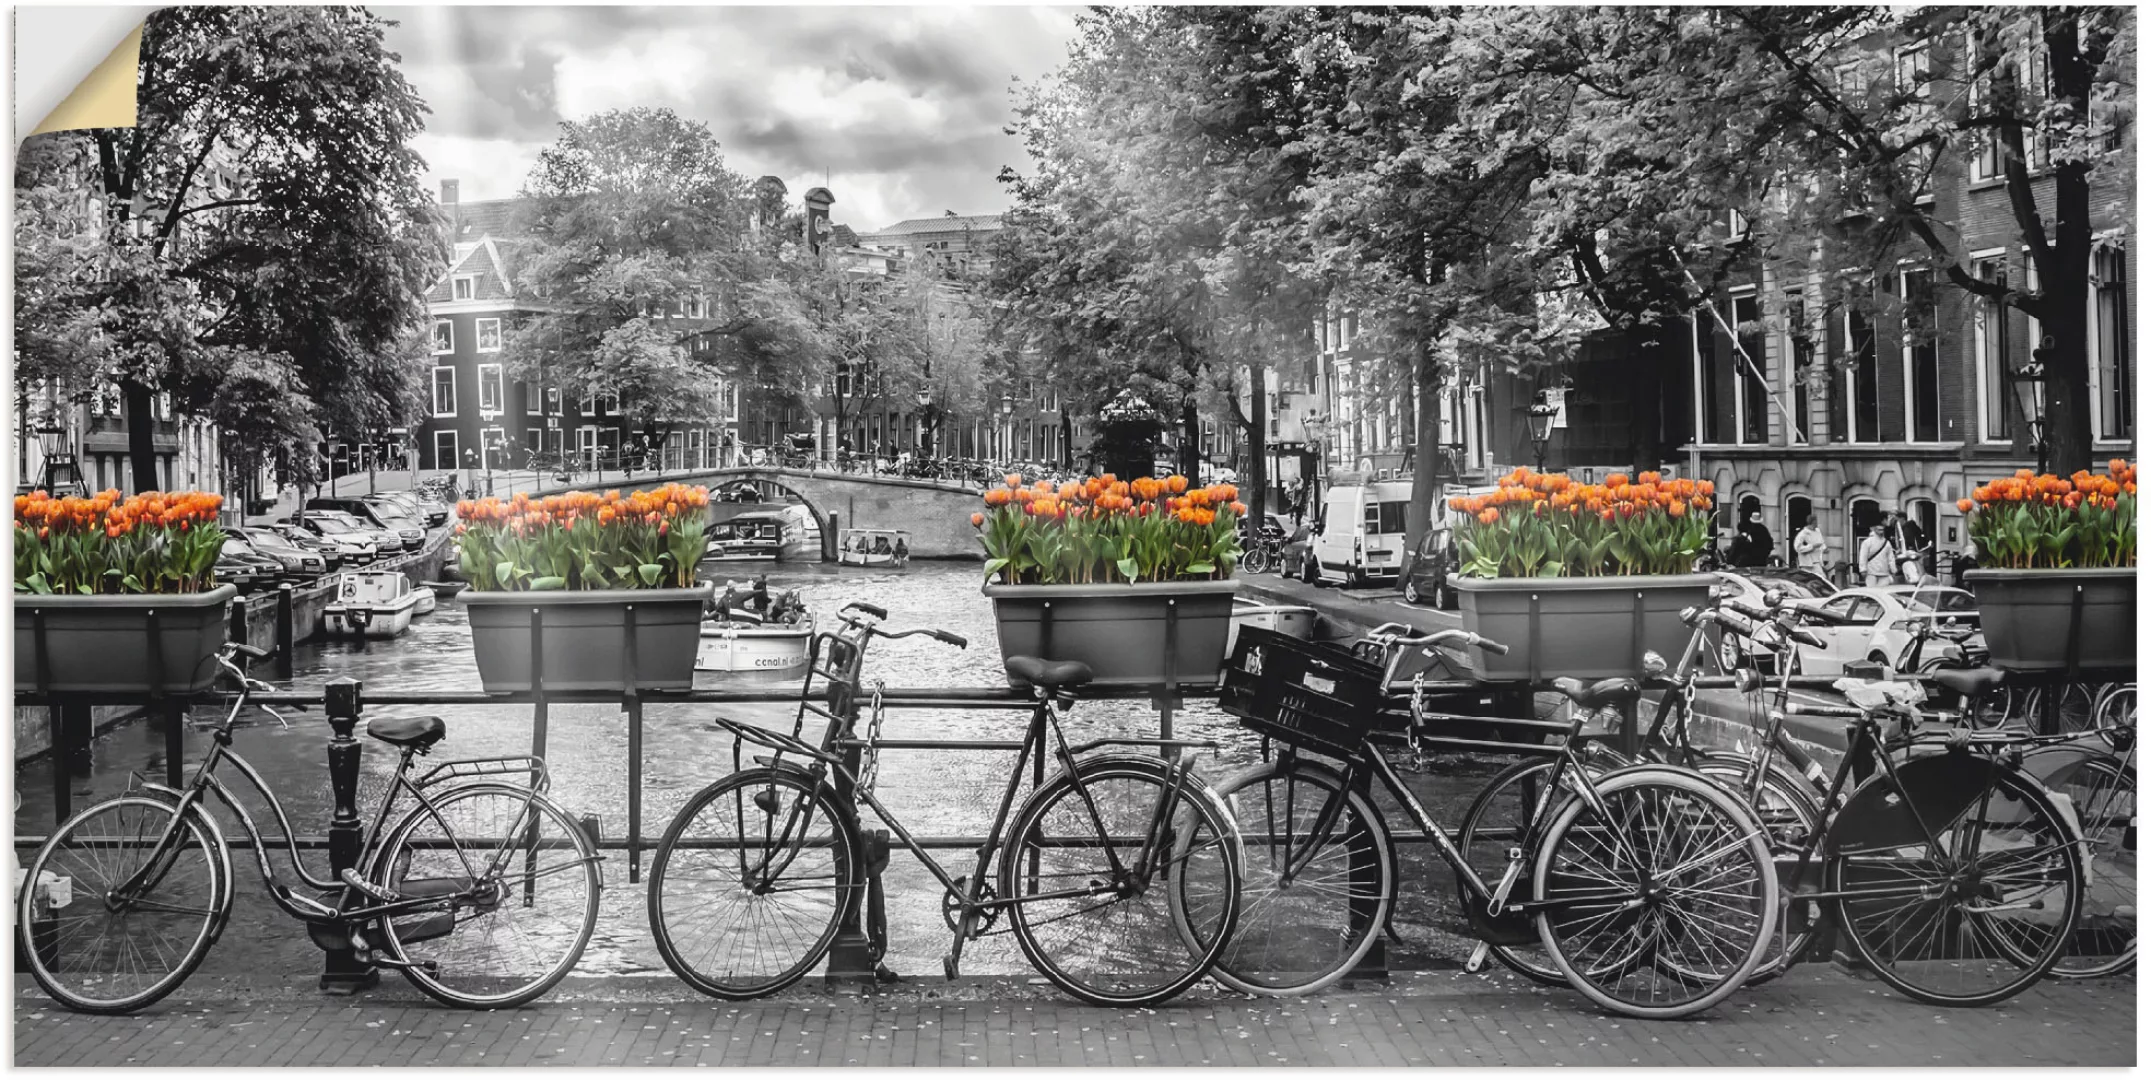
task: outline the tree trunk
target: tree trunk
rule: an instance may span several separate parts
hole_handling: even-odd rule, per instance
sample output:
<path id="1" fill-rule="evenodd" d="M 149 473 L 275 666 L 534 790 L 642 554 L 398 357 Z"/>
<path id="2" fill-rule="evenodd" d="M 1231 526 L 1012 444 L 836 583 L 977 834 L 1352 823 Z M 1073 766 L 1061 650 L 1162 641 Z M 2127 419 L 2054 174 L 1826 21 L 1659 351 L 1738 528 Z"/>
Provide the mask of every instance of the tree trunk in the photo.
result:
<path id="1" fill-rule="evenodd" d="M 1413 471 L 1411 500 L 1407 508 L 1405 573 L 1411 572 L 1411 556 L 1418 551 L 1431 526 L 1433 503 L 1439 492 L 1439 470 L 1434 465 L 1439 459 L 1439 404 L 1442 381 L 1440 367 L 1432 355 L 1428 338 L 1421 336 L 1415 348 L 1414 391 L 1417 407 L 1414 411 L 1415 447 L 1424 448 L 1418 455 L 1420 461 Z"/>
<path id="2" fill-rule="evenodd" d="M 1189 480 L 1191 485 L 1199 485 L 1201 470 L 1201 424 L 1194 396 L 1190 394 L 1184 398 L 1181 411 L 1181 436 L 1178 457 L 1178 472 Z"/>
<path id="3" fill-rule="evenodd" d="M 161 485 L 157 475 L 157 459 L 153 439 L 156 421 L 153 410 L 153 393 L 147 385 L 133 380 L 122 380 L 122 389 L 129 444 L 129 457 L 135 494 L 159 490 Z"/>
<path id="4" fill-rule="evenodd" d="M 1658 434 L 1667 356 L 1662 341 L 1665 330 L 1660 327 L 1640 325 L 1626 332 L 1620 369 L 1625 369 L 1629 389 L 1629 463 L 1635 471 L 1651 471 L 1660 468 L 1662 450 Z"/>
<path id="5" fill-rule="evenodd" d="M 2091 227 L 2088 170 L 2083 164 L 2066 164 L 2056 168 L 2054 177 L 2053 252 L 2056 272 L 2040 275 L 2046 310 L 2041 315 L 2041 331 L 2055 340 L 2047 361 L 2049 471 L 2064 476 L 2093 465 L 2089 383 L 2091 340 L 2088 312 Z"/>
<path id="6" fill-rule="evenodd" d="M 1072 446 L 1074 433 L 1073 428 L 1072 416 L 1069 410 L 1065 406 L 1061 409 L 1060 425 L 1062 432 L 1061 446 L 1062 450 L 1062 465 L 1064 469 L 1072 469 L 1074 452 Z"/>
<path id="7" fill-rule="evenodd" d="M 1265 366 L 1251 362 L 1248 367 L 1251 386 L 1251 402 L 1253 415 L 1248 422 L 1249 471 L 1242 489 L 1244 502 L 1248 505 L 1252 521 L 1259 524 L 1266 521 L 1268 477 L 1267 472 L 1266 443 L 1268 408 Z"/>

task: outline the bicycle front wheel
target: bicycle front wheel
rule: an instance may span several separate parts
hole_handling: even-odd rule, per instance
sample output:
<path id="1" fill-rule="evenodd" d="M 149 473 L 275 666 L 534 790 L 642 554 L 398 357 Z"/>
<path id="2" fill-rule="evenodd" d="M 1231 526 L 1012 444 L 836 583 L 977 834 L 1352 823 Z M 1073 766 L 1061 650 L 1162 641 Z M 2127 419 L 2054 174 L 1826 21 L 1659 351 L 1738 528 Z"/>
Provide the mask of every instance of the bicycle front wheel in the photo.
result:
<path id="1" fill-rule="evenodd" d="M 1769 951 L 1778 913 L 1776 873 L 1762 829 L 1749 810 L 1711 781 L 1689 772 L 1646 765 L 1595 779 L 1592 798 L 1573 797 L 1557 812 L 1537 852 L 1533 881 L 1542 943 L 1572 985 L 1601 1006 L 1626 1016 L 1670 1020 L 1709 1009 L 1744 984 Z"/>
<path id="2" fill-rule="evenodd" d="M 660 954 L 677 976 L 702 993 L 727 1000 L 745 1000 L 782 990 L 809 972 L 831 948 L 850 898 L 863 895 L 857 837 L 826 786 L 788 771 L 759 769 L 736 773 L 701 790 L 677 814 L 653 856 L 648 893 L 649 921 Z"/>
<path id="3" fill-rule="evenodd" d="M 2053 967 L 2073 935 L 2082 902 L 2082 873 L 2073 839 L 2057 807 L 2032 780 L 1995 762 L 1946 753 L 1898 764 L 1895 783 L 1884 773 L 1855 790 L 1828 836 L 1828 890 L 1846 894 L 1835 902 L 1839 927 L 1879 978 L 1913 999 L 1942 1007 L 1997 1004 L 2031 986 Z"/>
<path id="4" fill-rule="evenodd" d="M 503 784 L 474 784 L 453 789 L 412 810 L 394 828 L 375 865 L 372 881 L 404 898 L 440 897 L 440 903 L 381 920 L 379 935 L 384 949 L 407 966 L 402 972 L 417 988 L 447 1005 L 483 1009 L 515 1007 L 537 999 L 568 974 L 585 949 L 597 922 L 601 884 L 597 853 L 586 834 L 557 806 L 526 788 Z"/>
<path id="5" fill-rule="evenodd" d="M 230 866 L 223 840 L 197 811 L 180 818 L 174 804 L 137 794 L 95 805 L 67 821 L 39 849 L 24 878 L 43 887 L 19 889 L 17 922 L 18 952 L 39 987 L 62 1006 L 84 1013 L 123 1014 L 151 1005 L 180 986 L 203 960 L 228 918 Z"/>
<path id="6" fill-rule="evenodd" d="M 1175 997 L 1209 972 L 1228 944 L 1239 913 L 1240 855 L 1237 832 L 1225 811 L 1200 784 L 1178 781 L 1165 762 L 1118 756 L 1087 761 L 1053 778 L 1027 799 L 1009 833 L 1001 879 L 1013 931 L 1029 962 L 1056 985 L 1081 1000 L 1103 1006 L 1149 1006 Z"/>
<path id="7" fill-rule="evenodd" d="M 1265 552 L 1259 545 L 1245 550 L 1242 560 L 1242 568 L 1251 574 L 1265 572 L 1268 566 L 1268 560 Z"/>
<path id="8" fill-rule="evenodd" d="M 1330 768 L 1293 757 L 1253 765 L 1221 781 L 1216 788 L 1241 832 L 1243 859 L 1241 909 L 1237 926 L 1213 973 L 1220 982 L 1241 992 L 1273 996 L 1312 994 L 1335 983 L 1362 961 L 1386 924 L 1397 890 L 1391 843 L 1378 811 L 1363 795 L 1348 788 L 1343 777 Z"/>

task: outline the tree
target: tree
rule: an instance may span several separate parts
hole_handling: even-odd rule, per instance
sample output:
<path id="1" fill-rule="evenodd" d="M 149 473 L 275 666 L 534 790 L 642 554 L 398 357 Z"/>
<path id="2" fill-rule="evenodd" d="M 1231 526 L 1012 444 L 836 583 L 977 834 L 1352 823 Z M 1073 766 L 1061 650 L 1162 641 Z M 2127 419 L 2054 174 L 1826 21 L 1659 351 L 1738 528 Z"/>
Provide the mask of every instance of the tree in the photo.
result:
<path id="1" fill-rule="evenodd" d="M 341 428 L 366 430 L 402 418 L 394 411 L 422 364 L 412 331 L 425 318 L 423 295 L 446 261 L 419 160 L 409 147 L 426 111 L 382 43 L 383 20 L 359 8 L 181 7 L 155 11 L 143 26 L 136 127 L 42 134 L 27 141 L 18 186 L 20 269 L 36 287 L 18 298 L 18 322 L 31 331 L 17 377 L 74 383 L 111 376 L 125 396 L 134 487 L 157 487 L 151 398 L 169 391 L 189 413 L 207 410 L 237 366 L 285 366 L 291 373 L 280 409 L 305 411 Z M 89 201 L 63 213 L 57 205 L 79 195 Z"/>
<path id="2" fill-rule="evenodd" d="M 592 394 L 610 391 L 653 446 L 661 446 L 675 423 L 717 411 L 728 359 L 736 359 L 740 343 L 723 341 L 751 328 L 755 320 L 746 288 L 761 280 L 766 254 L 755 249 L 749 224 L 754 199 L 745 180 L 727 168 L 719 144 L 706 126 L 662 109 L 634 108 L 563 123 L 561 137 L 541 154 L 522 191 L 516 232 L 526 238 L 517 282 L 543 308 L 503 336 L 507 364 L 524 380 Z"/>

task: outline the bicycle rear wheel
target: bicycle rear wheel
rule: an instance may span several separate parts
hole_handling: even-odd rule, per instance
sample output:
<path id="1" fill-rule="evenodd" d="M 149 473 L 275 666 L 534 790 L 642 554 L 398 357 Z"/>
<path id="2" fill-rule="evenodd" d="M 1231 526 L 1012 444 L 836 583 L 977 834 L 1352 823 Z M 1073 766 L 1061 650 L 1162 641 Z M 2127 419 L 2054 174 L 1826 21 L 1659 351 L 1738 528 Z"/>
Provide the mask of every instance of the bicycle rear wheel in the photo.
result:
<path id="1" fill-rule="evenodd" d="M 31 860 L 24 882 L 47 882 L 48 889 L 20 888 L 17 909 L 18 952 L 40 989 L 74 1012 L 121 1015 L 153 1004 L 185 982 L 214 944 L 229 913 L 230 870 L 227 851 L 213 824 L 196 811 L 179 820 L 172 802 L 133 794 L 88 808 L 59 827 Z M 146 868 L 142 885 L 121 901 L 114 892 Z M 174 841 L 158 849 L 155 842 L 171 829 Z"/>
<path id="2" fill-rule="evenodd" d="M 1217 789 L 1241 833 L 1243 859 L 1241 909 L 1237 926 L 1213 973 L 1221 983 L 1249 994 L 1296 997 L 1333 985 L 1363 960 L 1384 928 L 1397 891 L 1391 843 L 1378 811 L 1364 796 L 1347 788 L 1343 777 L 1327 767 L 1293 757 L 1252 765 L 1219 782 Z"/>
<path id="3" fill-rule="evenodd" d="M 1264 573 L 1268 567 L 1268 558 L 1266 552 L 1259 542 L 1256 545 L 1245 550 L 1242 560 L 1242 567 L 1249 573 Z"/>
<path id="4" fill-rule="evenodd" d="M 2121 974 L 2133 968 L 2136 960 L 2135 907 L 2135 769 L 2132 753 L 2120 759 L 2096 758 L 2084 762 L 2062 780 L 2061 790 L 2069 796 L 2085 838 L 2084 858 L 2085 898 L 2076 929 L 2050 973 L 2061 978 L 2090 978 Z"/>
<path id="5" fill-rule="evenodd" d="M 2073 840 L 2058 809 L 2033 781 L 1995 762 L 1947 754 L 1904 762 L 1896 767 L 1897 784 L 1881 774 L 1855 790 L 1826 839 L 1828 891 L 1851 893 L 1835 901 L 1838 926 L 1879 978 L 1913 999 L 1939 1006 L 1979 1006 L 2003 1001 L 2032 985 L 2052 968 L 2073 934 L 2082 905 L 2082 872 Z"/>
<path id="6" fill-rule="evenodd" d="M 480 1009 L 516 1007 L 538 998 L 564 978 L 579 959 L 597 923 L 601 882 L 596 851 L 579 826 L 554 804 L 520 786 L 480 783 L 454 788 L 413 809 L 392 831 L 375 865 L 372 881 L 403 897 L 440 896 L 442 903 L 381 921 L 380 946 L 407 966 L 402 973 L 422 991 L 447 1005 Z"/>
<path id="7" fill-rule="evenodd" d="M 1810 783 L 1775 760 L 1768 775 L 1764 777 L 1749 808 L 1758 816 L 1775 856 L 1794 862 L 1814 835 L 1822 819 L 1820 796 Z M 1803 931 L 1791 932 L 1785 909 L 1797 901 L 1797 891 L 1780 882 L 1781 907 L 1769 950 L 1748 982 L 1757 986 L 1789 970 L 1806 954 L 1820 919 L 1807 919 Z M 1696 764 L 1697 771 L 1744 800 L 1753 762 L 1739 754 L 1709 754 Z"/>
<path id="8" fill-rule="evenodd" d="M 831 948 L 850 897 L 863 895 L 857 837 L 827 788 L 788 771 L 758 769 L 737 773 L 708 786 L 690 800 L 670 824 L 653 857 L 648 894 L 649 923 L 661 956 L 678 977 L 702 993 L 728 1000 L 745 1000 L 782 990 L 809 972 Z"/>
<path id="9" fill-rule="evenodd" d="M 1176 781 L 1165 763 L 1150 759 L 1112 757 L 1088 760 L 1048 781 L 1027 799 L 1009 833 L 1000 878 L 1012 929 L 1027 959 L 1052 982 L 1083 1001 L 1106 1006 L 1153 1005 L 1176 996 L 1209 972 L 1228 944 L 1238 916 L 1240 892 L 1239 842 L 1231 819 L 1208 792 L 1196 784 Z M 1149 867 L 1139 865 L 1147 837 L 1157 836 Z M 1171 809 L 1161 822 L 1160 807 Z"/>
<path id="10" fill-rule="evenodd" d="M 1696 774 L 1661 766 L 1641 766 L 1600 777 L 1592 785 L 1599 807 L 1578 796 L 1559 808 L 1536 854 L 1533 882 L 1542 942 L 1571 984 L 1599 1005 L 1624 1015 L 1652 1019 L 1674 1019 L 1707 1010 L 1744 984 L 1770 949 L 1778 908 L 1776 872 L 1762 831 L 1749 810 L 1712 782 Z"/>
<path id="11" fill-rule="evenodd" d="M 1563 763 L 1560 759 L 1526 759 L 1509 766 L 1482 789 L 1468 808 L 1458 832 L 1458 850 L 1477 875 L 1491 887 L 1507 873 L 1511 848 L 1529 848 L 1531 820 L 1547 785 L 1556 781 Z M 1567 977 L 1540 944 L 1492 945 L 1488 949 L 1502 964 L 1532 980 L 1550 986 L 1568 985 Z M 1471 894 L 1459 875 L 1457 894 L 1461 901 Z M 1512 899 L 1520 897 L 1526 886 L 1521 881 L 1512 887 Z"/>

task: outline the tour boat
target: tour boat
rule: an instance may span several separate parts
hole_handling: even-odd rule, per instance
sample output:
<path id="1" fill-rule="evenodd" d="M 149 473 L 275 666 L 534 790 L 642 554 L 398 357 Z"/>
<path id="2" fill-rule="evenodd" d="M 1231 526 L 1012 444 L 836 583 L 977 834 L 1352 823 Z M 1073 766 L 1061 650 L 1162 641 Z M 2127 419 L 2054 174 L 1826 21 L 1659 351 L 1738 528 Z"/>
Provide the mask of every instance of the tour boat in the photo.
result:
<path id="1" fill-rule="evenodd" d="M 1236 643 L 1238 629 L 1244 625 L 1254 626 L 1288 635 L 1303 640 L 1311 640 L 1315 629 L 1315 609 L 1303 606 L 1267 604 L 1247 596 L 1236 596 L 1231 624 L 1226 641 L 1225 652 L 1230 656 Z"/>
<path id="2" fill-rule="evenodd" d="M 909 533 L 903 530 L 852 528 L 843 530 L 837 552 L 838 562 L 843 565 L 904 567 L 909 562 Z"/>
<path id="3" fill-rule="evenodd" d="M 749 511 L 709 526 L 706 535 L 705 562 L 757 562 L 794 561 L 819 557 L 819 528 L 812 528 L 812 513 L 802 506 L 786 506 L 772 509 Z"/>
<path id="4" fill-rule="evenodd" d="M 700 627 L 700 643 L 696 663 L 696 670 L 723 673 L 765 673 L 785 675 L 805 672 L 814 630 L 813 617 L 802 610 L 793 622 L 773 622 L 749 610 L 731 610 L 712 615 Z"/>
<path id="5" fill-rule="evenodd" d="M 334 599 L 324 610 L 324 632 L 332 636 L 358 636 L 370 638 L 393 638 L 406 631 L 421 601 L 421 593 L 430 598 L 431 590 L 414 590 L 408 577 L 396 571 L 357 571 L 338 574 Z"/>

